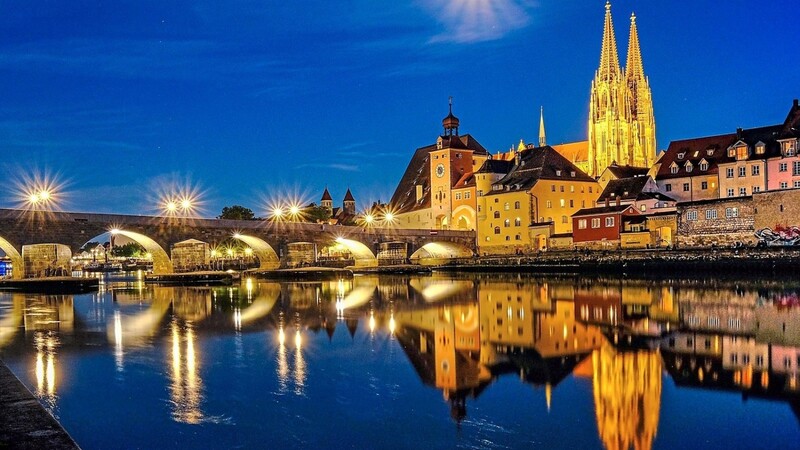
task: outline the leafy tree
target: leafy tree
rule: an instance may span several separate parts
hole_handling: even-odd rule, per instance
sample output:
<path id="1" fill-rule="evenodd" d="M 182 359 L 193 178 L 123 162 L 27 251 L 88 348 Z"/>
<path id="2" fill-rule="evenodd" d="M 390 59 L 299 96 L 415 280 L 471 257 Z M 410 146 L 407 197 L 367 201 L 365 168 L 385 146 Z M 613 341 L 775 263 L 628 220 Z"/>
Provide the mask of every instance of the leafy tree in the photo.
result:
<path id="1" fill-rule="evenodd" d="M 147 251 L 139 244 L 134 242 L 130 242 L 123 245 L 115 246 L 111 252 L 112 256 L 119 257 L 124 257 L 128 258 L 137 257 L 143 256 Z"/>
<path id="2" fill-rule="evenodd" d="M 253 211 L 249 208 L 239 205 L 233 205 L 231 206 L 227 206 L 223 208 L 221 214 L 217 217 L 218 219 L 237 220 L 257 220 Z"/>
<path id="3" fill-rule="evenodd" d="M 331 214 L 327 208 L 313 204 L 304 210 L 304 215 L 306 220 L 310 222 L 315 223 L 327 222 L 331 218 Z"/>

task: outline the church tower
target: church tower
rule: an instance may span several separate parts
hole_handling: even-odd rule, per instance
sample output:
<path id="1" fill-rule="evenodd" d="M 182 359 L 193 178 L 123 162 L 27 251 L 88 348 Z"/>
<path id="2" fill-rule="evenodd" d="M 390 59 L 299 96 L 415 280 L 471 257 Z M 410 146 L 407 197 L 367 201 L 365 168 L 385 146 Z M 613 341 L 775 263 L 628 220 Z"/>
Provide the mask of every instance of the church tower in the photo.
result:
<path id="1" fill-rule="evenodd" d="M 644 75 L 635 17 L 631 16 L 631 31 L 626 70 L 622 70 L 620 66 L 611 12 L 611 5 L 607 1 L 606 7 L 600 63 L 591 86 L 589 111 L 588 150 L 590 175 L 597 177 L 607 167 L 615 162 L 619 165 L 630 165 L 647 168 L 653 164 L 655 157 L 655 129 L 651 95 L 648 80 Z"/>
<path id="2" fill-rule="evenodd" d="M 331 215 L 333 211 L 333 200 L 331 195 L 326 187 L 321 198 L 320 205 L 327 210 Z"/>

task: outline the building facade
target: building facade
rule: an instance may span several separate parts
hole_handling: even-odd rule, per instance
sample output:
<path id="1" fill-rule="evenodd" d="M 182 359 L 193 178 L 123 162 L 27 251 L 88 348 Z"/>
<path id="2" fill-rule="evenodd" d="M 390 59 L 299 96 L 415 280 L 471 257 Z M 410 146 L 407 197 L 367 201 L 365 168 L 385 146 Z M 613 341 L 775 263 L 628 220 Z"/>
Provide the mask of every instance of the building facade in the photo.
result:
<path id="1" fill-rule="evenodd" d="M 596 177 L 607 167 L 613 163 L 643 167 L 650 167 L 655 160 L 656 148 L 655 125 L 651 92 L 648 79 L 644 74 L 635 15 L 631 16 L 630 34 L 626 68 L 620 69 L 619 59 L 611 14 L 611 4 L 607 2 L 601 52 L 600 63 L 591 86 L 588 129 L 588 143 L 589 175 Z"/>

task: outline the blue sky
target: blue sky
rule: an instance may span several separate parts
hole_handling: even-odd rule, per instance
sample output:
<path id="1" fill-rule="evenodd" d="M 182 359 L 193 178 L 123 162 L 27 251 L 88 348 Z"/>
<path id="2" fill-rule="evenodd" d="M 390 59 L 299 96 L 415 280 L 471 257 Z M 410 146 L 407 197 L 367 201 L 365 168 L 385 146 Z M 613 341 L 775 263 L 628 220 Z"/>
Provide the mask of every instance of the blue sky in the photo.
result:
<path id="1" fill-rule="evenodd" d="M 520 139 L 536 140 L 539 106 L 544 106 L 549 144 L 585 139 L 589 88 L 599 57 L 604 12 L 603 1 L 454 0 L 404 1 L 351 0 L 290 2 L 267 0 L 213 1 L 33 1 L 0 1 L 0 144 L 5 185 L 18 178 L 46 172 L 67 183 L 66 210 L 154 213 L 159 191 L 176 182 L 203 192 L 205 216 L 215 216 L 224 205 L 243 204 L 264 215 L 266 200 L 293 193 L 317 202 L 326 184 L 338 204 L 349 186 L 362 207 L 375 200 L 388 200 L 414 149 L 435 141 L 452 94 L 462 133 L 470 133 L 491 151 L 505 150 Z M 798 1 L 736 1 L 650 2 L 622 0 L 611 3 L 620 53 L 624 64 L 631 12 L 636 11 L 645 69 L 652 86 L 659 149 L 672 140 L 782 122 L 793 98 L 800 97 L 800 65 L 796 62 L 800 9 Z M 11 189 L 4 189 L 0 206 L 14 205 Z"/>

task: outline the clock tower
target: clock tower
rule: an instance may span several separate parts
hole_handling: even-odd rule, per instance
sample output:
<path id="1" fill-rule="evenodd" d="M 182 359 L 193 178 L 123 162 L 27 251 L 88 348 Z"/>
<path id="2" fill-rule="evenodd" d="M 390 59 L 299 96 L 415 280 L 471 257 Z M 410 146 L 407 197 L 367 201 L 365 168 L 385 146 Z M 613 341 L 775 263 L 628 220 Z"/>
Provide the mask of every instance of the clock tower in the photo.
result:
<path id="1" fill-rule="evenodd" d="M 473 150 L 469 149 L 460 136 L 458 131 L 459 125 L 459 119 L 452 113 L 452 96 L 449 102 L 449 113 L 442 121 L 444 133 L 437 140 L 435 149 L 431 150 L 429 154 L 430 162 L 431 210 L 434 226 L 439 229 L 448 229 L 452 227 L 452 217 L 453 205 L 452 190 L 464 176 L 473 172 Z"/>

